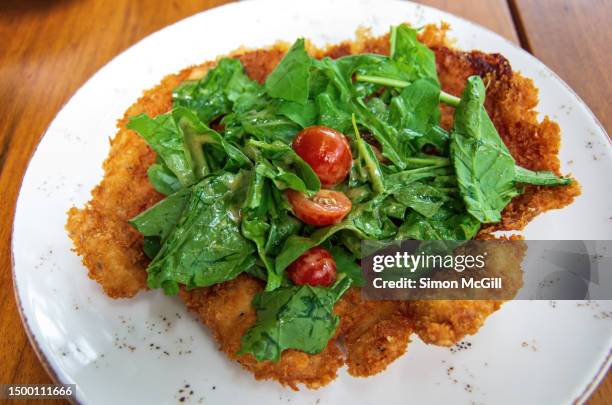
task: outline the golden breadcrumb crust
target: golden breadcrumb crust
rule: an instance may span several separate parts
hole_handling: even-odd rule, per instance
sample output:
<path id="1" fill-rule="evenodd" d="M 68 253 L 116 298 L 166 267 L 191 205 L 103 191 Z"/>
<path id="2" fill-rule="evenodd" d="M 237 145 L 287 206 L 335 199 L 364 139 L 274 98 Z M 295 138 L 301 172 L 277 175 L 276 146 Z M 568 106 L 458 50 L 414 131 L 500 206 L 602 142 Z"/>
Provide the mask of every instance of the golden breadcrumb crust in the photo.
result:
<path id="1" fill-rule="evenodd" d="M 284 351 L 278 363 L 256 361 L 252 355 L 236 356 L 243 332 L 255 323 L 256 316 L 251 304 L 252 297 L 262 289 L 261 282 L 247 275 L 242 275 L 233 280 L 211 287 L 179 292 L 185 304 L 210 328 L 222 351 L 253 373 L 257 379 L 273 379 L 294 389 L 301 383 L 309 388 L 318 388 L 331 382 L 336 376 L 337 369 L 346 364 L 351 375 L 368 376 L 379 372 L 405 352 L 411 335 L 415 333 L 426 343 L 450 346 L 466 335 L 475 333 L 489 315 L 501 306 L 502 301 L 365 301 L 357 288 L 350 289 L 336 305 L 335 311 L 342 319 L 337 335 L 322 353 L 313 356 L 293 349 Z M 155 161 L 155 154 L 139 136 L 125 127 L 129 117 L 144 112 L 153 117 L 171 110 L 171 91 L 183 80 L 201 78 L 215 62 L 208 62 L 165 77 L 160 84 L 144 93 L 118 123 L 118 131 L 111 143 L 110 153 L 104 164 L 104 178 L 92 192 L 92 198 L 84 208 L 71 208 L 68 214 L 67 230 L 92 279 L 96 280 L 111 298 L 127 298 L 146 288 L 146 268 L 148 261 L 142 250 L 143 237 L 126 221 L 163 198 L 147 181 L 146 170 Z M 532 81 L 513 71 L 503 55 L 460 51 L 450 48 L 446 38 L 447 24 L 426 26 L 419 38 L 435 52 L 438 71 L 443 90 L 459 96 L 468 75 L 481 75 L 487 85 L 486 108 L 506 145 L 519 164 L 530 169 L 559 171 L 560 128 L 546 117 L 541 123 L 536 120 L 537 91 Z M 478 237 L 487 239 L 494 230 L 520 230 L 539 213 L 568 205 L 580 192 L 578 182 L 568 186 L 551 188 L 528 186 L 524 194 L 513 199 L 503 213 L 501 223 L 484 226 Z M 254 50 L 239 50 L 230 55 L 240 59 L 251 78 L 262 83 L 287 50 L 287 44 L 280 43 L 269 48 Z M 335 57 L 356 53 L 388 53 L 388 36 L 372 37 L 362 29 L 355 39 L 320 50 L 308 43 L 309 52 L 316 57 L 328 56 Z M 452 125 L 452 109 L 442 106 L 442 125 L 448 128 Z M 346 349 L 341 352 L 338 342 Z"/>

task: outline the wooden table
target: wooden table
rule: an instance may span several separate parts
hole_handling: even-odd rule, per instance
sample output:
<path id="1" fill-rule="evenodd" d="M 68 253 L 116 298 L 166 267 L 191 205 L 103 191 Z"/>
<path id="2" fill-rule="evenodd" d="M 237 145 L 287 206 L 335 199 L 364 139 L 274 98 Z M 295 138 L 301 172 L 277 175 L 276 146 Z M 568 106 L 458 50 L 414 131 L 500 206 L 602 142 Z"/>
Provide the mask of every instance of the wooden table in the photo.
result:
<path id="1" fill-rule="evenodd" d="M 21 180 L 29 159 L 42 134 L 60 108 L 91 75 L 117 54 L 145 36 L 187 16 L 227 2 L 223 0 L 169 0 L 163 1 L 129 0 L 1 0 L 0 5 L 0 191 L 0 286 L 0 360 L 0 383 L 51 383 L 50 379 L 34 353 L 25 334 L 16 308 L 12 286 L 10 241 L 15 202 Z M 612 103 L 608 100 L 612 92 L 612 81 L 610 77 L 612 32 L 608 22 L 612 19 L 612 8 L 608 0 L 475 0 L 471 1 L 421 0 L 426 4 L 446 10 L 481 24 L 520 45 L 540 59 L 557 73 L 583 98 L 598 117 L 608 132 L 612 129 Z M 612 403 L 612 377 L 610 373 L 590 400 L 590 405 Z"/>

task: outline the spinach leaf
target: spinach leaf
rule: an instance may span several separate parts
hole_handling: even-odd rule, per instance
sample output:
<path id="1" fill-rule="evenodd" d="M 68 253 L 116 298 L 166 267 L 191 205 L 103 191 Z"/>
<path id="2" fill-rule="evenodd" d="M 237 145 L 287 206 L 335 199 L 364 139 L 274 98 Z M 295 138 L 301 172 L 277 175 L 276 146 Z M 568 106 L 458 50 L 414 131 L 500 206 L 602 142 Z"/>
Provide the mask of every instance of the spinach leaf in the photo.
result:
<path id="1" fill-rule="evenodd" d="M 345 249 L 337 245 L 332 245 L 329 250 L 336 264 L 336 269 L 339 274 L 345 274 L 351 281 L 351 285 L 357 287 L 362 287 L 365 283 L 360 265 L 356 262 L 356 257 Z"/>
<path id="2" fill-rule="evenodd" d="M 361 203 L 353 207 L 352 211 L 348 215 L 347 220 L 352 221 L 354 226 L 364 238 L 379 240 L 389 239 L 395 236 L 397 231 L 397 227 L 389 217 L 386 211 L 390 201 L 387 195 L 379 195 L 368 201 Z"/>
<path id="3" fill-rule="evenodd" d="M 571 179 L 560 178 L 549 172 L 533 172 L 515 165 L 515 161 L 500 137 L 484 108 L 485 90 L 482 80 L 477 76 L 471 76 L 468 80 L 460 102 L 455 111 L 450 149 L 459 187 L 468 211 L 477 219 L 484 223 L 501 221 L 501 212 L 511 199 L 522 191 L 516 186 L 516 182 L 545 185 L 562 185 L 571 183 Z"/>
<path id="4" fill-rule="evenodd" d="M 433 216 L 448 198 L 448 197 L 440 188 L 432 186 L 419 182 L 414 182 L 395 189 L 392 194 L 400 203 L 412 209 L 422 215 L 429 218 Z"/>
<path id="5" fill-rule="evenodd" d="M 265 249 L 267 254 L 275 256 L 279 254 L 284 244 L 288 237 L 298 234 L 303 227 L 303 223 L 290 214 L 290 207 L 277 188 L 271 188 L 274 204 L 268 214 L 270 224 L 270 228 L 266 242 Z"/>
<path id="6" fill-rule="evenodd" d="M 153 259 L 157 254 L 161 248 L 161 239 L 156 236 L 144 236 L 143 241 L 143 250 L 145 254 L 149 259 Z"/>
<path id="7" fill-rule="evenodd" d="M 408 157 L 413 155 L 417 152 L 411 142 L 412 138 L 403 132 L 400 132 L 387 122 L 383 120 L 375 113 L 367 107 L 362 99 L 355 99 L 353 110 L 357 118 L 359 125 L 368 129 L 374 137 L 382 146 L 382 154 L 394 164 L 403 169 L 407 167 L 405 160 Z"/>
<path id="8" fill-rule="evenodd" d="M 208 145 L 229 156 L 229 160 L 216 158 L 217 163 L 220 159 L 225 167 L 243 167 L 248 166 L 252 163 L 238 148 L 226 141 L 215 131 L 203 124 L 193 112 L 182 107 L 175 107 L 171 113 L 159 115 L 155 118 L 151 118 L 143 114 L 130 118 L 127 127 L 138 132 L 148 143 L 165 165 L 178 179 L 183 187 L 188 187 L 210 173 L 214 169 L 221 169 L 212 165 L 215 161 L 215 155 L 210 152 L 206 153 L 204 146 Z M 153 170 L 157 170 L 159 175 L 159 168 Z"/>
<path id="9" fill-rule="evenodd" d="M 167 113 L 151 118 L 144 114 L 140 114 L 130 118 L 127 128 L 135 131 L 146 140 L 149 145 L 156 153 L 158 158 L 162 159 L 165 165 L 178 179 L 183 187 L 189 186 L 195 183 L 197 179 L 192 166 L 191 157 L 188 150 L 171 113 Z"/>
<path id="10" fill-rule="evenodd" d="M 336 233 L 343 230 L 347 230 L 360 233 L 359 229 L 348 219 L 338 224 L 318 229 L 312 233 L 309 237 L 303 236 L 293 235 L 287 238 L 282 250 L 278 255 L 276 259 L 276 272 L 280 274 L 294 261 L 310 248 L 320 245 Z M 361 234 L 362 240 L 366 236 Z"/>
<path id="11" fill-rule="evenodd" d="M 144 237 L 143 249 L 146 255 L 151 259 L 155 257 L 161 248 L 162 244 L 177 224 L 188 202 L 191 192 L 190 188 L 183 188 L 131 219 L 129 223 L 137 229 Z"/>
<path id="12" fill-rule="evenodd" d="M 147 170 L 147 174 L 149 181 L 156 191 L 166 195 L 170 195 L 179 190 L 182 186 L 178 179 L 165 165 L 162 160 L 158 159 L 158 162 L 151 165 Z"/>
<path id="13" fill-rule="evenodd" d="M 337 96 L 342 106 L 349 107 L 352 98 L 362 98 L 372 94 L 377 87 L 369 83 L 365 83 L 368 87 L 363 87 L 364 83 L 353 83 L 354 76 L 367 69 L 373 70 L 382 65 L 388 65 L 388 59 L 386 56 L 374 54 L 356 54 L 333 59 L 326 57 L 319 60 L 313 60 L 312 62 L 314 73 L 321 78 L 325 77 L 328 85 L 324 88 L 326 92 L 330 91 L 329 85 L 337 89 Z"/>
<path id="14" fill-rule="evenodd" d="M 455 111 L 454 118 L 454 124 L 451 136 L 450 151 L 458 181 L 458 186 L 469 213 L 483 223 L 497 222 L 501 220 L 501 211 L 513 197 L 519 194 L 519 190 L 515 187 L 515 162 L 484 109 L 485 89 L 480 76 L 471 76 L 467 81 L 461 100 Z"/>
<path id="15" fill-rule="evenodd" d="M 351 283 L 350 278 L 344 277 L 337 281 L 335 285 L 330 288 L 312 287 L 308 285 L 279 288 L 273 291 L 266 291 L 258 293 L 253 300 L 253 305 L 257 311 L 257 323 L 243 335 L 241 347 L 237 354 L 252 354 L 258 361 L 271 360 L 277 362 L 280 358 L 282 352 L 287 349 L 296 349 L 311 354 L 316 354 L 325 349 L 330 338 L 334 335 L 340 320 L 338 316 L 333 314 L 333 306 L 349 287 Z"/>
<path id="16" fill-rule="evenodd" d="M 415 143 L 418 150 L 422 150 L 426 146 L 430 146 L 434 148 L 440 155 L 445 156 L 449 156 L 449 150 L 450 138 L 449 133 L 438 125 L 433 125 L 425 135 L 415 139 Z"/>
<path id="17" fill-rule="evenodd" d="M 306 53 L 304 46 L 304 39 L 300 37 L 292 46 L 284 57 L 266 79 L 265 86 L 268 95 L 274 98 L 278 98 L 302 104 L 305 104 L 308 97 L 310 73 L 310 68 L 312 61 L 311 57 Z"/>
<path id="18" fill-rule="evenodd" d="M 335 234 L 341 231 L 344 233 L 348 232 L 353 233 L 360 239 L 382 239 L 393 238 L 397 231 L 397 227 L 390 219 L 386 210 L 392 202 L 386 199 L 387 195 L 380 195 L 366 202 L 355 205 L 345 220 L 337 224 L 315 230 L 310 236 L 303 236 L 293 235 L 287 238 L 282 250 L 278 255 L 276 259 L 276 272 L 279 274 L 301 255 L 308 250 L 325 242 Z"/>
<path id="19" fill-rule="evenodd" d="M 296 102 L 282 100 L 278 103 L 277 114 L 283 115 L 303 128 L 316 124 L 316 122 L 318 111 L 317 107 L 314 101 L 309 100 L 303 105 Z"/>
<path id="20" fill-rule="evenodd" d="M 248 177 L 246 173 L 233 174 L 228 172 L 217 176 L 209 176 L 193 187 L 189 200 L 177 224 L 167 237 L 159 252 L 148 268 L 148 287 L 153 288 L 163 288 L 167 294 L 177 294 L 179 284 L 183 284 L 190 288 L 207 286 L 232 279 L 255 264 L 254 247 L 253 243 L 243 237 L 240 231 L 238 210 L 244 201 L 246 188 L 244 184 Z"/>
<path id="21" fill-rule="evenodd" d="M 266 186 L 266 180 L 261 173 L 255 171 L 252 176 L 252 180 L 250 184 L 245 202 L 242 208 L 241 232 L 244 237 L 254 242 L 257 248 L 258 253 L 267 271 L 267 290 L 271 290 L 277 288 L 280 284 L 281 278 L 274 271 L 274 265 L 268 257 L 265 250 L 266 236 L 270 227 L 266 217 L 271 204 L 269 190 Z"/>
<path id="22" fill-rule="evenodd" d="M 301 222 L 288 215 L 288 207 L 284 205 L 284 201 L 278 190 L 259 172 L 254 171 L 242 212 L 241 231 L 244 236 L 255 243 L 260 258 L 266 269 L 267 291 L 274 290 L 281 285 L 282 278 L 275 270 L 275 262 L 272 256 L 277 252 L 288 236 L 295 234 L 301 229 Z"/>
<path id="23" fill-rule="evenodd" d="M 271 105 L 261 110 L 254 110 L 242 113 L 235 113 L 227 115 L 222 121 L 225 126 L 225 139 L 237 140 L 242 139 L 247 134 L 252 135 L 261 141 L 270 142 L 281 141 L 287 144 L 291 143 L 296 133 L 301 129 L 300 125 L 285 116 L 278 113 Z"/>
<path id="24" fill-rule="evenodd" d="M 335 87 L 337 96 L 333 99 L 330 97 L 321 99 L 328 103 L 333 101 L 343 111 L 356 115 L 357 122 L 371 132 L 382 147 L 382 154 L 398 166 L 405 168 L 404 157 L 413 153 L 407 139 L 369 108 L 362 98 L 363 94 L 359 94 L 353 85 L 353 75 L 359 68 L 372 63 L 377 64 L 384 63 L 385 56 L 364 54 L 344 57 L 334 60 L 327 58 L 313 61 L 314 67 L 322 74 L 326 76 L 330 83 Z M 339 123 L 333 124 L 336 129 L 350 123 L 346 114 Z"/>
<path id="25" fill-rule="evenodd" d="M 363 86 L 381 85 L 395 87 L 404 87 L 419 79 L 429 79 L 438 83 L 434 52 L 417 40 L 417 31 L 405 25 L 391 27 L 390 38 L 390 57 L 382 57 L 378 60 L 371 60 L 369 64 L 363 63 L 355 70 L 355 79 Z M 455 103 L 454 98 L 442 92 L 444 102 Z"/>
<path id="26" fill-rule="evenodd" d="M 419 168 L 411 169 L 390 174 L 385 177 L 385 188 L 391 190 L 396 189 L 408 184 L 427 179 L 434 179 L 441 177 L 454 176 L 452 169 L 449 167 L 443 167 L 432 165 L 430 166 L 424 166 Z"/>
<path id="27" fill-rule="evenodd" d="M 469 240 L 474 238 L 480 229 L 481 223 L 468 213 L 453 210 L 446 206 L 442 206 L 431 218 L 426 217 L 415 211 L 410 212 L 407 217 L 405 222 L 401 225 L 395 238 L 399 240 L 411 239 L 416 240 L 448 240 L 452 241 Z"/>
<path id="28" fill-rule="evenodd" d="M 166 239 L 178 222 L 191 196 L 191 189 L 184 188 L 170 195 L 156 204 L 132 218 L 129 222 L 132 225 L 144 236 L 154 236 L 159 237 L 162 241 Z"/>
<path id="29" fill-rule="evenodd" d="M 214 171 L 211 169 L 250 167 L 251 163 L 247 156 L 238 148 L 227 141 L 218 133 L 202 123 L 194 113 L 187 109 L 178 107 L 173 110 L 173 116 L 181 132 L 190 153 L 191 159 L 196 175 L 199 179 Z M 219 151 L 223 151 L 230 159 L 223 159 L 222 162 L 217 162 L 217 166 L 222 166 L 215 168 L 209 160 L 211 153 L 206 153 L 205 147 L 209 145 Z"/>
<path id="30" fill-rule="evenodd" d="M 234 110 L 247 110 L 255 104 L 262 94 L 261 86 L 255 81 L 248 78 L 240 61 L 232 58 L 222 58 L 215 67 L 208 71 L 203 79 L 196 81 L 186 81 L 174 90 L 173 95 L 174 107 L 184 107 L 196 112 L 199 118 L 203 123 L 208 124 L 217 117 L 222 116 Z"/>
<path id="31" fill-rule="evenodd" d="M 351 126 L 351 114 L 344 109 L 339 104 L 340 102 L 336 93 L 338 93 L 332 87 L 332 90 L 321 93 L 316 96 L 316 103 L 318 110 L 318 124 L 335 129 L 343 133 L 347 133 Z"/>
<path id="32" fill-rule="evenodd" d="M 319 178 L 313 170 L 304 160 L 300 158 L 290 146 L 278 141 L 272 143 L 268 143 L 254 140 L 249 140 L 247 144 L 248 153 L 252 154 L 256 163 L 256 171 L 260 174 L 272 180 L 277 187 L 282 190 L 289 188 L 309 194 L 313 194 L 320 190 L 321 184 Z"/>
<path id="33" fill-rule="evenodd" d="M 405 132 L 409 137 L 417 139 L 426 136 L 434 126 L 438 124 L 440 115 L 439 108 L 440 85 L 432 79 L 418 79 L 403 89 L 399 95 L 391 99 L 390 108 L 390 121 L 393 126 Z"/>
<path id="34" fill-rule="evenodd" d="M 391 27 L 390 36 L 390 58 L 401 62 L 407 66 L 413 67 L 415 78 L 429 78 L 438 81 L 435 58 L 433 51 L 417 40 L 417 31 L 404 24 Z"/>

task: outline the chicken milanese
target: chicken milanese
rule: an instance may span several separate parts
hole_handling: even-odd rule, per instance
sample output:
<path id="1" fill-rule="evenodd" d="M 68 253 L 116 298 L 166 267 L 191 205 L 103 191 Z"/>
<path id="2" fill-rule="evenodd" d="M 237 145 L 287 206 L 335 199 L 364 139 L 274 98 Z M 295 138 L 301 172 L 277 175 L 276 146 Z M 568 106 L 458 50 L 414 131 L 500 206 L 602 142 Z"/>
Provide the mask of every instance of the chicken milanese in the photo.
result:
<path id="1" fill-rule="evenodd" d="M 428 344 L 451 346 L 467 335 L 476 333 L 488 316 L 500 308 L 503 301 L 444 300 L 440 301 L 369 301 L 362 298 L 358 287 L 351 287 L 332 308 L 341 322 L 324 350 L 317 354 L 291 349 L 284 350 L 279 361 L 258 361 L 251 353 L 239 354 L 242 336 L 256 323 L 257 313 L 251 302 L 267 283 L 244 272 L 233 279 L 207 287 L 180 288 L 179 295 L 186 304 L 212 332 L 221 350 L 260 379 L 273 379 L 296 390 L 300 384 L 315 389 L 329 383 L 336 377 L 338 368 L 346 365 L 351 376 L 364 377 L 379 373 L 404 353 L 413 333 Z M 126 127 L 130 118 L 144 112 L 153 118 L 172 109 L 173 90 L 184 81 L 201 79 L 217 62 L 208 62 L 166 77 L 128 109 L 118 124 L 118 132 L 111 141 L 110 153 L 104 164 L 104 179 L 93 189 L 92 198 L 84 208 L 71 208 L 68 214 L 67 230 L 92 279 L 99 283 L 107 295 L 113 298 L 129 298 L 147 288 L 147 267 L 151 261 L 143 251 L 143 236 L 128 221 L 163 199 L 164 195 L 155 190 L 149 181 L 147 171 L 158 157 L 141 136 Z M 446 35 L 448 25 L 437 26 L 429 25 L 419 32 L 418 39 L 434 52 L 436 68 L 442 90 L 453 95 L 460 95 L 469 76 L 480 76 L 486 85 L 485 107 L 501 138 L 518 165 L 530 170 L 547 170 L 559 175 L 560 128 L 547 117 L 538 123 L 535 108 L 539 99 L 532 81 L 513 71 L 509 63 L 502 55 L 460 51 L 450 47 Z M 529 221 L 542 212 L 567 206 L 580 192 L 579 184 L 575 181 L 568 185 L 553 188 L 527 184 L 523 193 L 514 197 L 501 213 L 501 221 L 482 225 L 476 238 L 487 240 L 492 232 L 502 230 L 522 230 Z M 263 83 L 289 49 L 285 43 L 264 49 L 236 51 L 229 56 L 238 59 L 251 79 Z M 389 55 L 389 36 L 373 37 L 361 30 L 356 39 L 320 50 L 307 43 L 307 52 L 316 58 L 328 56 L 334 59 L 347 55 L 369 53 Z M 453 126 L 453 107 L 441 106 L 440 126 L 447 131 Z"/>

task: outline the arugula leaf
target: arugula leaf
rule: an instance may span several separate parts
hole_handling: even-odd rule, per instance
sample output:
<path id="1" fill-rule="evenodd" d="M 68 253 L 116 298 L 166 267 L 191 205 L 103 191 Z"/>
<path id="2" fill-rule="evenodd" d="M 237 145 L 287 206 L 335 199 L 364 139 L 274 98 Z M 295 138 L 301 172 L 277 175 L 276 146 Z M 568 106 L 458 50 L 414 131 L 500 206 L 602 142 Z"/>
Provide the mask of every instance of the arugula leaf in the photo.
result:
<path id="1" fill-rule="evenodd" d="M 265 82 L 265 87 L 267 94 L 274 98 L 278 98 L 302 104 L 305 104 L 308 97 L 310 73 L 310 68 L 312 61 L 311 57 L 306 53 L 304 45 L 304 39 L 300 37 L 292 46 L 276 67 L 267 78 Z"/>
<path id="2" fill-rule="evenodd" d="M 189 288 L 206 286 L 230 280 L 254 265 L 254 245 L 241 235 L 237 211 L 244 201 L 245 183 L 247 176 L 244 172 L 239 174 L 225 173 L 221 175 L 208 177 L 193 187 L 189 200 L 177 224 L 167 237 L 159 252 L 148 268 L 148 287 L 153 288 L 163 288 L 167 294 L 177 294 L 179 284 L 184 284 Z"/>
<path id="3" fill-rule="evenodd" d="M 340 320 L 338 316 L 333 314 L 333 306 L 350 286 L 351 282 L 350 278 L 344 277 L 337 281 L 335 285 L 330 288 L 312 287 L 308 285 L 285 287 L 258 293 L 253 300 L 253 305 L 257 311 L 257 323 L 243 335 L 241 347 L 237 354 L 240 355 L 250 353 L 259 361 L 270 360 L 277 362 L 280 358 L 282 352 L 287 349 L 296 349 L 311 354 L 316 354 L 325 349 L 330 338 L 334 335 Z"/>

